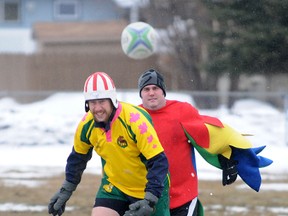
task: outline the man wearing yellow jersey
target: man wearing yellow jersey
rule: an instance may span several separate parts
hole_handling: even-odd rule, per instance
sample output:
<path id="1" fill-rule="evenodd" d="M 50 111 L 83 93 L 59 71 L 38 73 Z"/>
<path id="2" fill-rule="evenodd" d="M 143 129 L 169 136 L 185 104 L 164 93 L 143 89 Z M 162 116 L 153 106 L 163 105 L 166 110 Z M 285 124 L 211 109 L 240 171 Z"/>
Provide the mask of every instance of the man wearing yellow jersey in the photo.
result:
<path id="1" fill-rule="evenodd" d="M 146 111 L 140 107 L 117 101 L 116 90 L 113 80 L 105 73 L 101 72 L 96 72 L 88 77 L 84 86 L 85 107 L 86 113 L 80 122 L 75 133 L 74 144 L 72 151 L 67 160 L 66 171 L 66 177 L 61 188 L 51 199 L 48 208 L 49 214 L 58 215 L 62 215 L 65 210 L 65 205 L 80 182 L 82 174 L 86 167 L 87 163 L 92 157 L 93 148 L 101 158 L 103 171 L 102 181 L 96 196 L 94 206 L 92 210 L 92 216 L 153 216 L 169 216 L 169 196 L 168 161 L 151 122 L 151 118 Z"/>

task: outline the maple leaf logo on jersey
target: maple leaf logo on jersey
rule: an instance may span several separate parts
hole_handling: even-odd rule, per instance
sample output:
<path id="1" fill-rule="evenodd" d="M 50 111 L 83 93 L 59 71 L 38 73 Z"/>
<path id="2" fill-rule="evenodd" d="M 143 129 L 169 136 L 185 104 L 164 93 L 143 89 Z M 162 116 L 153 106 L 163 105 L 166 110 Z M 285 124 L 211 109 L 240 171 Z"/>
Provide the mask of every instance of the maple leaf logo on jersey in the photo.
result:
<path id="1" fill-rule="evenodd" d="M 125 140 L 123 136 L 119 136 L 117 140 L 117 144 L 122 148 L 126 148 L 128 145 L 127 141 Z"/>

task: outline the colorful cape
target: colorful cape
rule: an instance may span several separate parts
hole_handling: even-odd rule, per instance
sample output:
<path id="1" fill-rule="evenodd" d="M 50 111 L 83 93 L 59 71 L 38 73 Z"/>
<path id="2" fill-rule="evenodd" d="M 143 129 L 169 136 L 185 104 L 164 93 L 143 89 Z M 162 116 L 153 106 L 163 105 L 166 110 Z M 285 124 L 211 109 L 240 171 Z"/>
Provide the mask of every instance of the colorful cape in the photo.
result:
<path id="1" fill-rule="evenodd" d="M 206 161 L 217 168 L 221 169 L 218 157 L 219 153 L 228 159 L 232 159 L 238 162 L 237 166 L 238 174 L 246 184 L 256 191 L 259 191 L 261 183 L 261 175 L 259 169 L 270 165 L 273 161 L 267 158 L 258 155 L 266 146 L 262 146 L 257 148 L 252 148 L 252 145 L 248 139 L 244 136 L 226 124 L 222 123 L 219 119 L 208 116 L 202 116 L 204 122 L 181 122 L 182 126 L 189 141 Z"/>

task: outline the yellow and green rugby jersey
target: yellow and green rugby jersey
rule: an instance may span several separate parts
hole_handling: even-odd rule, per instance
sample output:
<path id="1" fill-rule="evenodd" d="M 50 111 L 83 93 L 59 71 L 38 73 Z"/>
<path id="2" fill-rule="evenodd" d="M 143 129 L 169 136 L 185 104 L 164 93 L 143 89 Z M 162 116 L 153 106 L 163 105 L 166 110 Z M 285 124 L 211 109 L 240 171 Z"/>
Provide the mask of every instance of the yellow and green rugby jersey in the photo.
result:
<path id="1" fill-rule="evenodd" d="M 111 122 L 110 130 L 105 132 L 104 128 L 100 128 L 93 126 L 95 124 L 92 113 L 89 111 L 79 124 L 74 139 L 74 148 L 77 153 L 83 154 L 87 154 L 92 145 L 99 156 L 101 156 L 104 173 L 108 177 L 108 181 L 126 194 L 135 197 L 140 198 L 144 198 L 144 191 L 147 181 L 146 177 L 147 173 L 145 162 L 163 151 L 163 149 L 151 122 L 151 119 L 148 113 L 141 108 L 133 105 L 120 102 L 115 114 Z"/>

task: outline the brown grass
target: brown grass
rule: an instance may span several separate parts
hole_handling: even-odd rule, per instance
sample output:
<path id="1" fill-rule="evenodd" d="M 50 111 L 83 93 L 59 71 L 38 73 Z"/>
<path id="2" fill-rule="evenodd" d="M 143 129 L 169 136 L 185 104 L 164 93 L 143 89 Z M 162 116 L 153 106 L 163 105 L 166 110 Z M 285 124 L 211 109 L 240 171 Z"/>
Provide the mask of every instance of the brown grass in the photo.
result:
<path id="1" fill-rule="evenodd" d="M 270 190 L 261 190 L 261 188 L 259 192 L 254 191 L 244 184 L 242 180 L 239 180 L 231 185 L 223 187 L 220 182 L 216 181 L 200 181 L 199 184 L 200 191 L 199 194 L 200 199 L 205 209 L 205 215 L 226 215 L 241 216 L 245 215 L 254 216 L 275 216 L 280 214 L 271 212 L 271 208 L 279 208 L 284 207 L 287 212 L 280 215 L 288 215 L 288 210 L 287 187 L 284 191 Z M 280 181 L 278 180 L 263 180 L 262 184 L 270 184 L 285 183 L 287 184 L 288 180 L 288 176 Z M 231 210 L 232 207 L 235 210 Z"/>
<path id="2" fill-rule="evenodd" d="M 275 207 L 281 207 L 288 208 L 287 189 L 282 191 L 272 190 L 274 191 L 263 190 L 258 193 L 247 187 L 239 189 L 239 186 L 243 185 L 243 181 L 238 181 L 231 185 L 223 187 L 219 181 L 201 181 L 199 183 L 199 196 L 205 209 L 205 215 L 226 215 L 241 216 L 245 215 L 262 216 L 275 216 L 280 214 L 271 212 L 268 208 Z M 60 186 L 63 180 L 63 174 L 52 178 L 40 179 L 43 180 L 44 184 L 36 187 L 15 186 L 11 187 L 5 186 L 0 177 L 0 204 L 5 203 L 23 204 L 47 206 L 50 198 Z M 92 174 L 84 174 L 81 183 L 67 204 L 68 207 L 76 207 L 73 211 L 68 211 L 63 215 L 75 216 L 90 215 L 92 207 L 94 203 L 94 198 L 99 185 L 100 177 Z M 11 211 L 3 212 L 0 211 L 0 215 L 11 216 L 39 216 L 48 215 L 46 208 L 45 211 L 36 212 L 34 211 L 15 212 Z M 288 175 L 283 180 L 279 181 L 266 180 L 262 183 L 288 183 Z M 236 207 L 239 212 L 231 209 L 231 207 Z M 287 212 L 280 215 L 288 215 Z"/>

